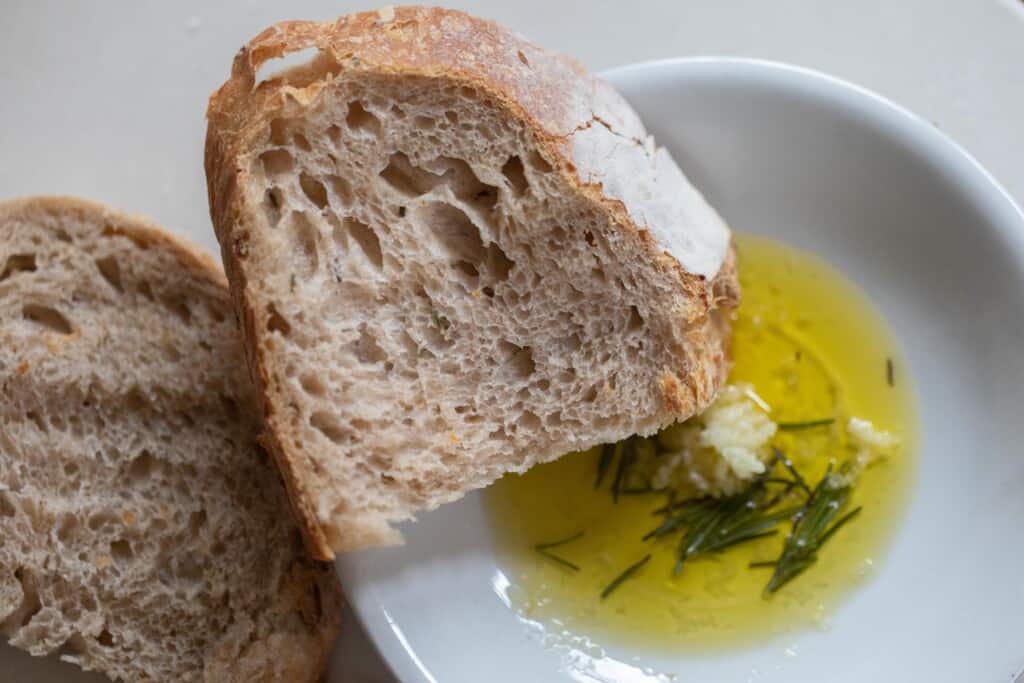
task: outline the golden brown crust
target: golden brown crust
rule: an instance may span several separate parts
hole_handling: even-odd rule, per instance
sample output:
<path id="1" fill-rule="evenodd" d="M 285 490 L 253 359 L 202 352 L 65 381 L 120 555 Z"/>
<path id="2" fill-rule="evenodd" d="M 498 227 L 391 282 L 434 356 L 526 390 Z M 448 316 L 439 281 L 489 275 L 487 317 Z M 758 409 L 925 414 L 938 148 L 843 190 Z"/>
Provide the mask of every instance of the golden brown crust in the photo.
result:
<path id="1" fill-rule="evenodd" d="M 638 227 L 621 201 L 607 197 L 600 183 L 587 182 L 574 164 L 570 136 L 599 120 L 597 84 L 576 61 L 544 50 L 489 21 L 438 8 L 406 7 L 350 15 L 325 23 L 298 21 L 282 22 L 263 31 L 242 48 L 234 59 L 231 77 L 210 97 L 205 159 L 211 215 L 243 329 L 251 373 L 261 393 L 268 429 L 278 436 L 268 442 L 286 482 L 311 553 L 324 560 L 334 555 L 317 519 L 314 503 L 303 485 L 298 453 L 279 440 L 285 431 L 284 416 L 276 415 L 268 391 L 270 381 L 260 334 L 267 312 L 254 310 L 247 296 L 243 262 L 251 217 L 243 200 L 246 153 L 266 135 L 271 120 L 290 104 L 310 102 L 331 79 L 341 73 L 434 77 L 477 90 L 526 126 L 546 159 L 580 194 L 604 209 L 621 230 L 639 234 L 652 264 L 676 279 L 686 304 L 680 312 L 690 344 L 688 366 L 667 371 L 674 379 L 661 386 L 666 402 L 682 416 L 708 403 L 724 379 L 728 323 L 724 316 L 714 315 L 715 308 L 735 306 L 738 294 L 732 250 L 713 281 L 687 271 L 677 259 L 665 252 L 647 230 Z M 257 83 L 258 70 L 267 60 L 312 47 L 319 52 L 312 64 L 287 83 L 278 77 Z M 691 371 L 707 364 L 713 369 L 702 374 Z"/>

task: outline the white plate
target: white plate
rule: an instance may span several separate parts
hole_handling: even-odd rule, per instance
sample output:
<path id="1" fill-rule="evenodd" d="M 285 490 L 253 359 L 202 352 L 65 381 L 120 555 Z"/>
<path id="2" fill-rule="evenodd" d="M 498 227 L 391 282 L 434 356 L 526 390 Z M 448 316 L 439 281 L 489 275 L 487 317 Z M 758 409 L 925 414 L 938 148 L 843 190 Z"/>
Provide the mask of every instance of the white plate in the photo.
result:
<path id="1" fill-rule="evenodd" d="M 571 648 L 543 643 L 534 626 L 520 619 L 504 599 L 505 578 L 495 560 L 479 494 L 443 508 L 406 527 L 407 546 L 347 555 L 337 562 L 346 590 L 375 642 L 403 682 L 640 681 L 652 678 L 640 669 L 677 674 L 677 681 L 839 682 L 902 681 L 1007 683 L 1024 667 L 1024 378 L 1024 215 L 984 170 L 932 125 L 866 91 L 820 74 L 777 64 L 735 59 L 684 59 L 625 67 L 605 74 L 635 106 L 650 129 L 735 229 L 772 236 L 821 254 L 861 286 L 885 316 L 905 349 L 917 389 L 923 434 L 920 468 L 909 509 L 876 576 L 839 605 L 830 630 L 799 632 L 758 646 L 716 656 L 676 658 L 624 651 L 611 642 Z"/>
<path id="2" fill-rule="evenodd" d="M 870 681 L 1008 682 L 1024 664 L 1024 535 L 1016 529 L 1024 518 L 1024 355 L 1024 216 L 981 168 L 931 125 L 869 93 L 822 75 L 774 64 L 732 59 L 689 59 L 627 67 L 606 74 L 637 108 L 650 128 L 736 229 L 774 236 L 820 253 L 866 289 L 903 342 L 918 389 L 924 436 L 919 478 L 909 511 L 877 576 L 840 606 L 831 631 L 798 633 L 759 647 L 706 658 L 639 657 L 610 643 L 574 649 L 543 644 L 532 626 L 520 620 L 503 599 L 504 577 L 496 564 L 478 494 L 432 513 L 406 528 L 407 546 L 346 556 L 337 563 L 348 594 L 382 653 L 403 682 L 649 681 L 641 667 L 678 674 L 679 683 Z M 53 659 L 37 659 L 0 644 L 0 681 L 101 681 Z M 335 662 L 332 681 L 350 680 L 343 662 Z"/>

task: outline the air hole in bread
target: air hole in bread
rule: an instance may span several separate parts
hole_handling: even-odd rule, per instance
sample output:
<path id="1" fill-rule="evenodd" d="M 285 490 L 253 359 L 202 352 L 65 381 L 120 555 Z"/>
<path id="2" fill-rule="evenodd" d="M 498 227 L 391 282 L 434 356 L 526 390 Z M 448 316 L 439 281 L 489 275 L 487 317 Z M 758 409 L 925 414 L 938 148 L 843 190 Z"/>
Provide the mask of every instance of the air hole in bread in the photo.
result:
<path id="1" fill-rule="evenodd" d="M 644 320 L 637 307 L 634 305 L 630 307 L 630 312 L 626 330 L 633 332 L 641 330 L 644 325 Z"/>
<path id="2" fill-rule="evenodd" d="M 223 394 L 219 394 L 218 397 L 221 404 L 228 419 L 233 422 L 240 419 L 240 412 L 237 401 L 230 396 Z"/>
<path id="3" fill-rule="evenodd" d="M 327 128 L 325 132 L 335 149 L 339 148 L 341 145 L 341 128 L 336 125 L 332 125 Z"/>
<path id="4" fill-rule="evenodd" d="M 23 318 L 52 331 L 64 335 L 69 335 L 73 333 L 73 328 L 69 320 L 62 314 L 54 308 L 38 304 L 25 304 L 22 308 L 22 312 Z"/>
<path id="5" fill-rule="evenodd" d="M 381 135 L 381 124 L 377 116 L 367 110 L 361 102 L 357 101 L 353 101 L 349 105 L 346 117 L 346 123 L 350 130 L 355 131 L 362 131 L 377 137 Z"/>
<path id="6" fill-rule="evenodd" d="M 350 435 L 348 430 L 344 428 L 334 415 L 323 411 L 317 411 L 312 414 L 309 419 L 310 425 L 319 431 L 329 440 L 334 443 L 344 443 L 348 441 Z"/>
<path id="7" fill-rule="evenodd" d="M 25 416 L 29 421 L 31 421 L 40 432 L 44 432 L 48 431 L 48 427 L 40 415 L 34 411 L 28 411 Z"/>
<path id="8" fill-rule="evenodd" d="M 124 406 L 126 410 L 133 412 L 140 412 L 145 410 L 148 406 L 148 401 L 146 396 L 140 387 L 136 385 L 131 388 L 124 396 Z"/>
<path id="9" fill-rule="evenodd" d="M 270 121 L 270 143 L 276 146 L 286 146 L 289 142 L 289 132 L 290 124 L 284 119 L 280 118 L 276 118 Z"/>
<path id="10" fill-rule="evenodd" d="M 437 175 L 424 170 L 412 164 L 404 153 L 396 152 L 390 156 L 388 164 L 380 173 L 380 177 L 394 190 L 405 197 L 416 197 L 428 192 L 441 182 L 441 178 Z"/>
<path id="11" fill-rule="evenodd" d="M 175 576 L 182 582 L 188 584 L 195 584 L 202 580 L 203 576 L 202 568 L 194 557 L 190 555 L 185 555 L 178 558 L 175 564 Z"/>
<path id="12" fill-rule="evenodd" d="M 121 539 L 110 543 L 110 554 L 116 565 L 123 566 L 133 558 L 134 554 L 130 543 L 127 540 Z"/>
<path id="13" fill-rule="evenodd" d="M 453 192 L 457 198 L 477 208 L 491 210 L 496 205 L 498 191 L 496 187 L 482 182 L 465 160 L 442 156 L 425 165 L 436 177 L 440 171 L 440 178 L 451 187 Z"/>
<path id="14" fill-rule="evenodd" d="M 521 158 L 513 154 L 503 166 L 501 170 L 509 186 L 517 196 L 523 195 L 528 188 L 528 183 Z"/>
<path id="15" fill-rule="evenodd" d="M 541 419 L 534 413 L 528 410 L 522 412 L 516 421 L 516 427 L 531 432 L 541 427 Z"/>
<path id="16" fill-rule="evenodd" d="M 262 153 L 259 158 L 262 164 L 266 178 L 277 178 L 286 174 L 294 168 L 294 159 L 290 153 L 284 149 L 271 149 Z"/>
<path id="17" fill-rule="evenodd" d="M 299 378 L 300 385 L 305 393 L 314 397 L 321 397 L 325 395 L 327 389 L 325 383 L 317 376 L 310 373 L 303 373 Z"/>
<path id="18" fill-rule="evenodd" d="M 474 88 L 467 86 L 463 86 L 459 88 L 459 93 L 463 98 L 470 99 L 475 99 L 477 96 L 477 92 Z"/>
<path id="19" fill-rule="evenodd" d="M 18 608 L 8 615 L 4 622 L 0 622 L 0 628 L 5 633 L 9 633 L 13 625 L 25 627 L 41 609 L 42 605 L 39 596 L 35 577 L 27 568 L 20 567 L 14 571 L 15 578 L 21 586 L 22 600 Z"/>
<path id="20" fill-rule="evenodd" d="M 307 280 L 319 269 L 319 232 L 307 216 L 301 212 L 291 214 L 289 222 L 290 226 L 289 230 L 295 262 L 298 266 L 296 274 Z"/>
<path id="21" fill-rule="evenodd" d="M 191 513 L 189 518 L 188 529 L 190 533 L 194 536 L 200 532 L 207 522 L 207 514 L 204 508 Z"/>
<path id="22" fill-rule="evenodd" d="M 127 472 L 129 480 L 133 482 L 138 482 L 147 478 L 151 473 L 155 464 L 155 459 L 148 450 L 143 450 L 132 461 L 129 465 Z"/>
<path id="23" fill-rule="evenodd" d="M 114 640 L 111 632 L 106 629 L 103 629 L 96 639 L 97 643 L 101 646 L 106 648 L 114 646 Z"/>
<path id="24" fill-rule="evenodd" d="M 294 133 L 293 137 L 293 141 L 295 145 L 304 151 L 309 152 L 312 148 L 309 142 L 305 136 L 300 133 Z"/>
<path id="25" fill-rule="evenodd" d="M 505 365 L 510 371 L 514 379 L 527 379 L 535 372 L 535 365 L 531 347 L 522 347 L 503 339 L 499 344 L 499 348 L 505 360 Z"/>
<path id="26" fill-rule="evenodd" d="M 479 277 L 479 272 L 475 266 L 467 261 L 463 260 L 459 260 L 454 265 L 455 270 L 462 276 L 466 282 L 474 286 Z"/>
<path id="27" fill-rule="evenodd" d="M 327 192 L 325 186 L 317 179 L 303 172 L 299 178 L 301 189 L 309 201 L 319 209 L 324 209 L 328 204 Z"/>
<path id="28" fill-rule="evenodd" d="M 136 285 L 136 291 L 140 294 L 145 298 L 150 301 L 154 301 L 154 296 L 151 288 L 147 280 L 140 280 Z"/>
<path id="29" fill-rule="evenodd" d="M 397 105 L 392 105 L 390 109 L 391 114 L 396 118 L 400 120 L 406 118 L 406 111 Z"/>
<path id="30" fill-rule="evenodd" d="M 431 117 L 419 115 L 413 119 L 413 124 L 416 129 L 422 131 L 432 130 L 436 127 L 437 123 L 435 119 Z"/>
<path id="31" fill-rule="evenodd" d="M 179 296 L 167 298 L 163 301 L 164 305 L 185 323 L 189 324 L 192 318 L 192 314 L 187 302 L 183 297 Z"/>
<path id="32" fill-rule="evenodd" d="M 107 511 L 99 511 L 90 516 L 87 524 L 89 529 L 92 531 L 97 531 L 106 525 L 110 525 L 114 522 L 114 518 L 111 512 Z"/>
<path id="33" fill-rule="evenodd" d="M 95 260 L 96 265 L 101 275 L 107 282 L 112 287 L 119 292 L 123 292 L 119 263 L 114 255 L 108 255 Z"/>
<path id="34" fill-rule="evenodd" d="M 445 111 L 445 119 L 452 125 L 456 125 L 459 121 L 459 117 L 456 111 Z"/>
<path id="35" fill-rule="evenodd" d="M 150 245 L 149 239 L 143 234 L 132 231 L 127 232 L 111 224 L 106 224 L 100 233 L 105 237 L 119 237 L 127 239 L 131 242 L 139 249 L 144 251 L 149 249 Z"/>
<path id="36" fill-rule="evenodd" d="M 537 151 L 533 150 L 528 155 L 527 160 L 531 167 L 539 173 L 547 173 L 551 171 L 553 167 Z"/>
<path id="37" fill-rule="evenodd" d="M 422 204 L 416 208 L 419 220 L 431 230 L 439 245 L 453 261 L 464 260 L 474 264 L 484 262 L 485 250 L 478 228 L 461 209 L 443 202 L 430 202 Z"/>
<path id="38" fill-rule="evenodd" d="M 349 216 L 342 219 L 342 226 L 347 233 L 358 245 L 366 260 L 379 270 L 383 268 L 383 255 L 378 237 L 371 227 L 355 218 Z"/>
<path id="39" fill-rule="evenodd" d="M 486 261 L 488 274 L 494 282 L 501 282 L 507 280 L 511 271 L 516 264 L 508 258 L 506 254 L 497 243 L 491 242 L 487 248 L 487 257 Z"/>
<path id="40" fill-rule="evenodd" d="M 349 182 L 343 178 L 335 175 L 329 175 L 325 177 L 334 195 L 343 206 L 351 205 L 353 201 L 353 193 Z"/>
<path id="41" fill-rule="evenodd" d="M 281 191 L 278 187 L 274 186 L 267 189 L 264 194 L 263 205 L 264 213 L 268 223 L 272 227 L 276 227 L 280 221 L 281 217 L 281 207 L 283 203 L 283 199 Z"/>
<path id="42" fill-rule="evenodd" d="M 277 311 L 275 306 L 272 304 L 268 307 L 267 328 L 269 332 L 275 332 L 284 337 L 288 337 L 291 332 L 291 326 L 283 316 Z"/>
<path id="43" fill-rule="evenodd" d="M 354 346 L 354 350 L 357 357 L 361 363 L 368 364 L 382 362 L 388 359 L 387 353 L 384 350 L 378 343 L 376 338 L 365 323 L 360 326 L 360 335 Z"/>
<path id="44" fill-rule="evenodd" d="M 279 79 L 286 79 L 290 75 L 298 76 L 306 71 L 295 67 L 309 66 L 324 56 L 317 47 L 308 47 L 270 58 L 260 63 L 256 71 L 255 80 L 255 85 L 258 86 L 267 81 Z"/>
<path id="45" fill-rule="evenodd" d="M 16 509 L 9 497 L 9 493 L 5 491 L 0 491 L 0 517 L 13 517 L 16 513 Z"/>
<path id="46" fill-rule="evenodd" d="M 32 272 L 36 270 L 36 258 L 35 254 L 30 253 L 28 254 L 13 254 L 9 256 L 0 275 L 0 282 L 15 274 L 21 272 Z"/>

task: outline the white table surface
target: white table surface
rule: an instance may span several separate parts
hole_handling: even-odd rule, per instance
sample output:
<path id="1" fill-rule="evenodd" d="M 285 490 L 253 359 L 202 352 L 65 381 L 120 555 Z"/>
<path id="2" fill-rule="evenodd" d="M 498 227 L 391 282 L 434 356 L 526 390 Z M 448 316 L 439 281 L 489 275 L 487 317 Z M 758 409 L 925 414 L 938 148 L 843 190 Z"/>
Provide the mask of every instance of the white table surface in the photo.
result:
<path id="1" fill-rule="evenodd" d="M 0 17 L 0 199 L 42 193 L 80 195 L 150 217 L 214 250 L 216 246 L 208 218 L 202 159 L 206 97 L 226 78 L 233 53 L 250 37 L 278 19 L 327 19 L 372 6 L 345 0 L 241 0 L 233 3 L 132 1 L 76 2 L 1 0 Z M 628 62 L 684 55 L 741 55 L 785 61 L 822 70 L 873 89 L 933 121 L 970 151 L 1020 203 L 1024 203 L 1024 7 L 1022 0 L 866 0 L 830 4 L 814 0 L 660 0 L 564 2 L 556 0 L 515 0 L 448 3 L 500 22 L 546 46 L 576 56 L 595 71 Z M 350 612 L 333 663 L 339 680 L 366 683 L 391 683 L 392 679 Z"/>

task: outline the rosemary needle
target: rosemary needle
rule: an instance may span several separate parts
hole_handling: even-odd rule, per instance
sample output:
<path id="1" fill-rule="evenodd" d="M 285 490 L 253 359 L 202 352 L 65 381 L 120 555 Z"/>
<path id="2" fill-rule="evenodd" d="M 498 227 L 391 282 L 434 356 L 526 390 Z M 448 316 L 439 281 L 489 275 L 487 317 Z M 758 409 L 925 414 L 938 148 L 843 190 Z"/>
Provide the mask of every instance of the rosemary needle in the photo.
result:
<path id="1" fill-rule="evenodd" d="M 616 452 L 618 455 L 618 465 L 612 486 L 613 502 L 617 503 L 622 485 L 629 469 L 632 465 L 635 452 L 632 437 L 626 441 L 616 444 Z"/>
<path id="2" fill-rule="evenodd" d="M 533 548 L 541 555 L 574 571 L 579 571 L 580 567 L 574 563 L 567 560 L 551 552 L 550 549 L 564 545 L 576 540 L 583 536 L 584 532 L 580 531 L 571 536 L 552 542 L 537 544 Z"/>
<path id="3" fill-rule="evenodd" d="M 585 534 L 582 530 L 568 537 L 556 541 L 538 544 L 534 546 L 538 550 L 546 550 L 567 544 L 580 538 Z"/>
<path id="4" fill-rule="evenodd" d="M 543 549 L 537 548 L 539 554 L 573 571 L 579 571 L 581 567 L 555 554 Z"/>
<path id="5" fill-rule="evenodd" d="M 626 568 L 623 572 L 609 583 L 600 594 L 600 599 L 604 599 L 615 590 L 626 580 L 638 571 L 652 558 L 648 553 L 645 557 Z"/>
<path id="6" fill-rule="evenodd" d="M 797 431 L 825 426 L 833 424 L 836 421 L 834 417 L 820 419 L 796 422 L 781 422 L 777 423 L 778 429 L 784 431 Z"/>

